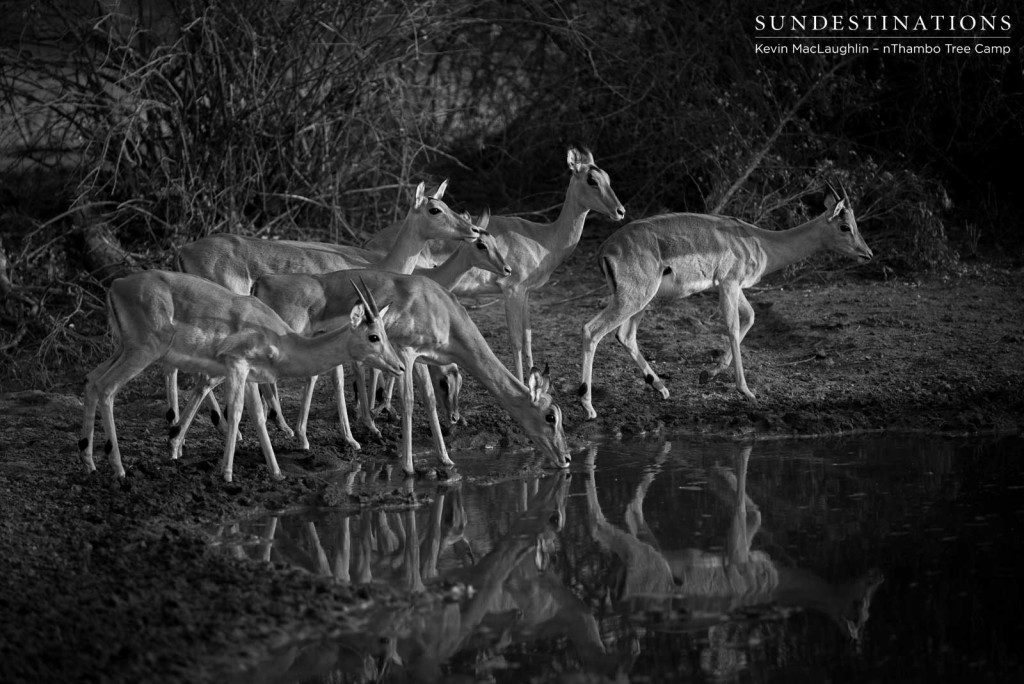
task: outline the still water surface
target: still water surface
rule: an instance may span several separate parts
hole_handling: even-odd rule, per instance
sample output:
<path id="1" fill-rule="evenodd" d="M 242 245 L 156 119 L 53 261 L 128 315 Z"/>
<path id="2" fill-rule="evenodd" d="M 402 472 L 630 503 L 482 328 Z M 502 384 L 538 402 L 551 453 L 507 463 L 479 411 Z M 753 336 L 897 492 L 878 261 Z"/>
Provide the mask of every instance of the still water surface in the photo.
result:
<path id="1" fill-rule="evenodd" d="M 1024 559 L 1024 442 L 1018 437 L 960 439 L 878 436 L 825 440 L 700 444 L 680 440 L 603 443 L 576 457 L 571 472 L 490 484 L 473 476 L 489 467 L 493 453 L 459 457 L 462 481 L 442 486 L 419 482 L 413 486 L 434 498 L 432 504 L 413 510 L 346 513 L 326 508 L 241 523 L 226 551 L 288 564 L 347 583 L 381 582 L 423 593 L 412 609 L 369 608 L 358 614 L 359 629 L 316 644 L 295 643 L 245 678 L 257 682 L 468 681 L 550 681 L 576 672 L 622 681 L 1024 681 L 1024 594 L 1019 580 Z M 342 483 L 359 490 L 360 474 Z M 442 597 L 422 589 L 443 586 Z"/>

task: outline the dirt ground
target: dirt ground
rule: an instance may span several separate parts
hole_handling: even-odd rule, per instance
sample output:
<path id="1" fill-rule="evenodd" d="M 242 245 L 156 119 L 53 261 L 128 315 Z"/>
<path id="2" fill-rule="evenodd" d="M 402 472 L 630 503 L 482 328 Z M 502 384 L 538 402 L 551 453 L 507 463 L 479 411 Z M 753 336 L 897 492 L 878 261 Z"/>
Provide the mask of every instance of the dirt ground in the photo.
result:
<path id="1" fill-rule="evenodd" d="M 270 481 L 251 430 L 236 455 L 235 483 L 223 484 L 216 475 L 221 439 L 209 424 L 194 427 L 181 462 L 167 461 L 162 383 L 154 372 L 137 379 L 120 395 L 115 413 L 128 476 L 118 483 L 100 454 L 97 474 L 84 475 L 76 457 L 84 367 L 55 392 L 22 391 L 0 394 L 0 682 L 204 682 L 220 680 L 289 639 L 344 629 L 354 606 L 373 601 L 402 602 L 402 595 L 332 583 L 289 568 L 230 558 L 209 546 L 219 523 L 264 511 L 308 505 L 357 506 L 406 506 L 424 502 L 436 476 L 428 431 L 419 411 L 416 438 L 422 477 L 408 484 L 391 472 L 398 425 L 383 425 L 388 444 L 372 444 L 361 425 L 354 426 L 364 450 L 354 455 L 340 441 L 328 382 L 321 382 L 311 423 L 311 453 L 292 452 L 285 436 L 272 432 L 287 479 Z M 579 378 L 579 329 L 598 310 L 604 289 L 593 260 L 598 242 L 587 239 L 532 304 L 535 355 L 539 364 L 549 364 L 571 448 L 603 436 L 659 433 L 703 439 L 772 438 L 867 431 L 972 433 L 1021 430 L 1024 425 L 1024 270 L 970 265 L 955 275 L 888 281 L 860 270 L 807 276 L 790 285 L 767 283 L 748 294 L 758 317 L 743 347 L 748 382 L 760 400 L 754 406 L 736 393 L 730 376 L 701 386 L 697 377 L 720 353 L 716 296 L 656 304 L 640 329 L 640 346 L 668 385 L 672 398 L 664 400 L 646 386 L 625 351 L 609 336 L 599 347 L 594 370 L 596 421 L 586 423 L 575 399 Z M 525 447 L 528 443 L 519 428 L 471 378 L 463 393 L 463 424 L 448 438 L 453 458 L 482 447 Z M 510 360 L 501 304 L 468 301 L 472 316 L 501 359 Z M 380 476 L 354 497 L 335 489 L 330 476 L 358 465 Z M 286 385 L 286 410 L 295 411 L 297 384 Z M 494 477 L 515 477 L 519 472 L 495 468 Z"/>

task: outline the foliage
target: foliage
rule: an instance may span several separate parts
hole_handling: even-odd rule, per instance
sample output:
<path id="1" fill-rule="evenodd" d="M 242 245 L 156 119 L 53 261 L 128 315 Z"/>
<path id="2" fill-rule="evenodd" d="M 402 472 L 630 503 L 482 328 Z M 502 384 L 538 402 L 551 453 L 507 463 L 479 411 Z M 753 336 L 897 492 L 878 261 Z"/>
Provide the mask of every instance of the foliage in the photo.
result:
<path id="1" fill-rule="evenodd" d="M 949 266 L 962 253 L 1021 253 L 1013 167 L 1024 148 L 1021 65 L 1003 57 L 756 55 L 754 14 L 847 14 L 859 8 L 846 1 L 734 3 L 585 0 L 561 1 L 313 0 L 172 0 L 124 10 L 70 0 L 16 2 L 0 62 L 0 89 L 3 221 L 0 237 L 10 261 L 10 289 L 21 294 L 1 301 L 0 349 L 6 355 L 25 345 L 46 363 L 44 340 L 64 339 L 72 329 L 93 339 L 104 329 L 102 253 L 120 254 L 126 269 L 168 265 L 177 245 L 215 231 L 354 243 L 404 214 L 415 182 L 452 177 L 449 197 L 468 208 L 551 216 L 564 193 L 565 145 L 575 143 L 591 146 L 632 218 L 667 210 L 722 211 L 773 229 L 789 227 L 820 210 L 821 180 L 833 176 L 849 187 L 865 237 L 878 256 L 873 272 L 900 273 Z M 920 0 L 887 0 L 874 9 L 893 14 L 931 14 L 935 4 Z M 975 2 L 949 0 L 944 13 L 979 13 Z M 611 225 L 592 219 L 592 231 L 610 230 Z M 1011 39 L 1016 54 L 1022 45 L 1019 30 Z"/>

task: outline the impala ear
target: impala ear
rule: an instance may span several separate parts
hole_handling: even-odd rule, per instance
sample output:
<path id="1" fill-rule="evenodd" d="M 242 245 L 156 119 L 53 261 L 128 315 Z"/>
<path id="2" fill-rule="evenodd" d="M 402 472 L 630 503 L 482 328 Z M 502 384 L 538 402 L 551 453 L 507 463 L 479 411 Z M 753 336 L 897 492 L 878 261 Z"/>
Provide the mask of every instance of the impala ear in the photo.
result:
<path id="1" fill-rule="evenodd" d="M 280 350 L 278 346 L 272 344 L 268 346 L 267 353 L 267 358 L 271 361 L 275 361 L 280 355 Z"/>
<path id="2" fill-rule="evenodd" d="M 425 192 L 425 182 L 420 182 L 417 187 L 416 190 L 413 208 L 419 208 L 427 199 Z"/>
<path id="3" fill-rule="evenodd" d="M 486 231 L 491 216 L 489 207 L 486 207 L 475 225 L 482 232 Z"/>
<path id="4" fill-rule="evenodd" d="M 840 199 L 835 205 L 832 211 L 832 214 L 829 220 L 833 220 L 841 214 L 845 207 L 846 199 Z"/>
<path id="5" fill-rule="evenodd" d="M 578 149 L 574 147 L 569 147 L 567 154 L 567 161 L 569 169 L 572 173 L 576 173 L 580 170 L 582 163 L 582 156 Z"/>
<path id="6" fill-rule="evenodd" d="M 354 306 L 350 313 L 350 325 L 353 330 L 365 322 L 368 324 L 371 322 L 367 315 L 367 311 L 363 304 L 359 303 Z"/>
<path id="7" fill-rule="evenodd" d="M 537 367 L 531 367 L 528 383 L 532 404 L 540 404 L 543 395 L 547 393 L 550 387 L 550 381 L 546 370 L 543 375 Z"/>
<path id="8" fill-rule="evenodd" d="M 390 304 L 386 306 L 383 309 L 378 312 L 378 317 L 382 320 L 389 310 L 391 305 Z"/>
<path id="9" fill-rule="evenodd" d="M 445 179 L 439 186 L 433 195 L 433 199 L 440 200 L 443 196 L 448 184 L 449 180 Z"/>

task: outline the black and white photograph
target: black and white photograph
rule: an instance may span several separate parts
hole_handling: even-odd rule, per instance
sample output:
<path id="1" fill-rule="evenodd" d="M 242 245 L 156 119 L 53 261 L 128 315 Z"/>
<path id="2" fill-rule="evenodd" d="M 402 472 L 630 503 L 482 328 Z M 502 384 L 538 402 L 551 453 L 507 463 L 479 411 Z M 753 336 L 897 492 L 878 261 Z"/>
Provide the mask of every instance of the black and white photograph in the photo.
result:
<path id="1" fill-rule="evenodd" d="M 1024 218 L 1024 3 L 995 0 L 0 0 L 0 683 L 239 684 L 758 682 L 1010 682 L 1024 675 Z"/>

